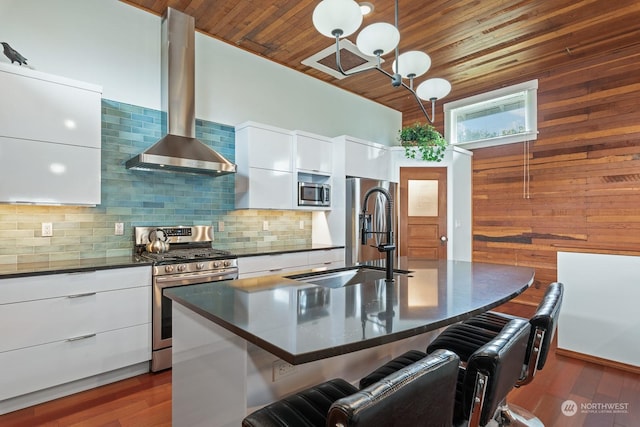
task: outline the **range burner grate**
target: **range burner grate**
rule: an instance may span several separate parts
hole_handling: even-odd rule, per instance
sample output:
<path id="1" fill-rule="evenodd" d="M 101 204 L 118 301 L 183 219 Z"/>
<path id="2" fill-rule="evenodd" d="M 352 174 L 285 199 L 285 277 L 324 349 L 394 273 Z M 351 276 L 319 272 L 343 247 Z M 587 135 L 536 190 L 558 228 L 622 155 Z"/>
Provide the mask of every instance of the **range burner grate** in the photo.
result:
<path id="1" fill-rule="evenodd" d="M 184 261 L 210 259 L 229 257 L 233 256 L 231 252 L 223 250 L 210 248 L 192 248 L 190 249 L 180 249 L 170 250 L 164 253 L 154 253 L 144 252 L 142 256 L 158 261 Z"/>

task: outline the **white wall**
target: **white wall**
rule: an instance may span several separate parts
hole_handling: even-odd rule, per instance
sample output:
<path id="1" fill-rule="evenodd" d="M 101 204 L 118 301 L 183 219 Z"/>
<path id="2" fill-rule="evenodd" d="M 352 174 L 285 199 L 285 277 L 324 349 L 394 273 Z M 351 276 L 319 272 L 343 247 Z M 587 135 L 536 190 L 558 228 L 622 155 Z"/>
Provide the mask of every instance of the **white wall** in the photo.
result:
<path id="1" fill-rule="evenodd" d="M 598 358 L 621 363 L 636 367 L 640 366 L 640 319 L 638 312 L 637 303 L 640 299 L 639 273 L 640 267 L 640 257 L 636 256 L 586 253 L 557 252 L 557 273 L 558 281 L 564 284 L 564 296 L 558 320 L 558 348 Z"/>
<path id="2" fill-rule="evenodd" d="M 115 0 L 0 0 L 0 37 L 26 57 L 30 66 L 41 71 L 101 85 L 104 98 L 160 110 L 160 17 Z M 393 144 L 401 124 L 401 113 L 354 95 L 330 85 L 204 35 L 196 33 L 196 114 L 198 118 L 231 125 L 250 120 L 289 129 L 303 130 L 331 137 L 347 134 L 388 145 Z M 0 61 L 9 61 L 4 55 L 0 55 Z"/>

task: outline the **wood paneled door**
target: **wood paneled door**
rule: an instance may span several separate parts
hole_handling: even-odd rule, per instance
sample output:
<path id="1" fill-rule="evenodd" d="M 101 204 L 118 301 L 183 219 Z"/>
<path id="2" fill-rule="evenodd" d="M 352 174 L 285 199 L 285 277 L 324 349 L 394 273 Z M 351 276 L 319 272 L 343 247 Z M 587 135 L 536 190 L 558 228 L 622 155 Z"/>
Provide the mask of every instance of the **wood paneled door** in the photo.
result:
<path id="1" fill-rule="evenodd" d="M 432 259 L 447 259 L 447 238 L 446 234 L 447 226 L 447 168 L 441 167 L 401 167 L 400 174 L 400 256 L 417 257 Z"/>

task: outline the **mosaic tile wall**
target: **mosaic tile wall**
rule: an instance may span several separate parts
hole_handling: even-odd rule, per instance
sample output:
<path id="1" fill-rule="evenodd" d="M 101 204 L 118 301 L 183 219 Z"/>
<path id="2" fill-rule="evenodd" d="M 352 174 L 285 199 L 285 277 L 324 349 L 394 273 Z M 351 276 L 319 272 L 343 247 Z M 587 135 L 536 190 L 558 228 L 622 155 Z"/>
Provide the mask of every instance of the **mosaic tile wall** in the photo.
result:
<path id="1" fill-rule="evenodd" d="M 133 242 L 133 227 L 140 225 L 214 225 L 215 246 L 233 249 L 279 247 L 294 244 L 311 244 L 311 214 L 307 212 L 258 210 L 234 210 L 234 175 L 215 177 L 163 172 L 134 171 L 125 169 L 124 162 L 161 138 L 161 112 L 136 106 L 103 99 L 102 106 L 102 203 L 97 207 L 36 206 L 0 205 L 0 264 L 124 256 L 131 255 Z M 234 127 L 196 120 L 196 137 L 234 162 Z M 53 222 L 53 237 L 41 237 L 41 222 Z M 125 232 L 123 236 L 114 235 L 115 222 L 124 222 Z M 269 231 L 262 231 L 263 220 L 269 220 Z M 219 222 L 224 222 L 224 231 L 218 231 Z M 300 220 L 305 224 L 300 230 Z"/>

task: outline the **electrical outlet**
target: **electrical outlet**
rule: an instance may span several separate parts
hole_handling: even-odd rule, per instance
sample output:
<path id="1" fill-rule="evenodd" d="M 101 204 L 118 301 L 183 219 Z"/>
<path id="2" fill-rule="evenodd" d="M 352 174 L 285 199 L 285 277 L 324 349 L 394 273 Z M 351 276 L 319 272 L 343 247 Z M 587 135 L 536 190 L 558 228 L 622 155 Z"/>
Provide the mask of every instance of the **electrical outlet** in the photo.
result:
<path id="1" fill-rule="evenodd" d="M 284 377 L 291 375 L 297 371 L 297 366 L 293 365 L 282 360 L 278 360 L 273 363 L 273 374 L 272 381 L 275 382 Z"/>
<path id="2" fill-rule="evenodd" d="M 53 228 L 52 223 L 48 222 L 50 223 L 42 223 L 41 229 L 41 233 L 42 237 L 52 237 L 53 235 Z"/>
<path id="3" fill-rule="evenodd" d="M 218 224 L 218 230 L 219 232 L 223 232 L 224 230 L 224 223 L 223 221 L 219 221 Z"/>
<path id="4" fill-rule="evenodd" d="M 120 222 L 116 223 L 115 224 L 115 235 L 123 235 L 124 233 L 124 223 Z"/>
<path id="5" fill-rule="evenodd" d="M 300 230 L 304 230 L 304 220 L 300 220 L 299 223 L 299 228 Z"/>
<path id="6" fill-rule="evenodd" d="M 269 223 L 266 219 L 264 222 L 263 220 L 263 231 L 268 231 L 269 229 Z"/>

